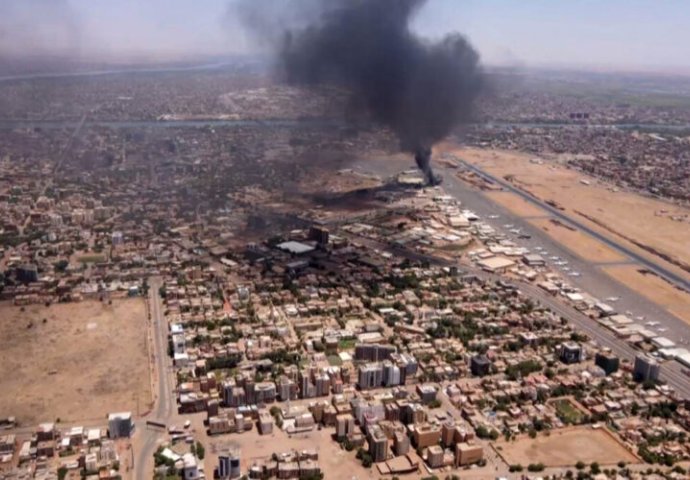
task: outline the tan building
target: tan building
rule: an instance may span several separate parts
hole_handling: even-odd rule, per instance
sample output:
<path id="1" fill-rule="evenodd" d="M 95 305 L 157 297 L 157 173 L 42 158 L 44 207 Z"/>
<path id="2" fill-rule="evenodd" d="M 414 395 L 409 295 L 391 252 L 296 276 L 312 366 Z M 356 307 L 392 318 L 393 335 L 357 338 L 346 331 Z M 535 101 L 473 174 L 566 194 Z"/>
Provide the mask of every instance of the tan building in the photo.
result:
<path id="1" fill-rule="evenodd" d="M 455 443 L 455 432 L 456 426 L 452 420 L 448 420 L 442 424 L 441 433 L 441 441 L 445 447 L 449 447 Z"/>
<path id="2" fill-rule="evenodd" d="M 460 443 L 456 445 L 456 465 L 459 466 L 469 465 L 475 463 L 479 461 L 483 458 L 483 450 L 482 446 L 478 445 L 474 445 L 466 443 Z"/>
<path id="3" fill-rule="evenodd" d="M 500 273 L 504 272 L 515 265 L 515 262 L 507 258 L 503 257 L 492 257 L 490 258 L 478 261 L 478 264 L 483 270 L 488 271 L 494 273 Z"/>
<path id="4" fill-rule="evenodd" d="M 349 434 L 353 433 L 355 430 L 355 424 L 354 417 L 349 414 L 344 414 L 336 416 L 336 437 L 339 439 L 345 438 Z"/>
<path id="5" fill-rule="evenodd" d="M 470 427 L 464 425 L 462 426 L 456 426 L 455 428 L 454 443 L 459 443 L 472 441 L 475 437 L 474 430 Z"/>
<path id="6" fill-rule="evenodd" d="M 408 436 L 403 432 L 394 432 L 394 449 L 397 456 L 405 455 L 409 452 L 410 446 L 410 441 Z"/>
<path id="7" fill-rule="evenodd" d="M 438 445 L 433 445 L 427 448 L 427 461 L 428 465 L 432 468 L 439 468 L 443 466 L 444 452 L 443 448 Z"/>
<path id="8" fill-rule="evenodd" d="M 271 434 L 273 431 L 274 420 L 269 411 L 265 410 L 261 410 L 259 413 L 258 424 L 259 430 L 261 435 Z"/>
<path id="9" fill-rule="evenodd" d="M 411 427 L 413 430 L 413 439 L 416 446 L 420 448 L 425 448 L 439 443 L 441 436 L 441 431 L 439 427 L 426 423 L 422 424 L 414 425 Z"/>

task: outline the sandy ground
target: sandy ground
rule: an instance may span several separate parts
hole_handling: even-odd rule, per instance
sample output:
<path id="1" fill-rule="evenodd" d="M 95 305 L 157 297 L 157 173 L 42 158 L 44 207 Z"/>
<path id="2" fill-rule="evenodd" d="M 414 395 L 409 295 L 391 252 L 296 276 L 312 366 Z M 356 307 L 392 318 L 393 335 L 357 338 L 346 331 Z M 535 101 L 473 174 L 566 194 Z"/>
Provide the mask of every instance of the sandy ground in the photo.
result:
<path id="1" fill-rule="evenodd" d="M 525 199 L 511 192 L 501 191 L 495 191 L 493 192 L 486 192 L 485 196 L 489 198 L 496 203 L 506 208 L 519 217 L 531 217 L 544 216 L 548 214 L 547 212 L 526 201 Z"/>
<path id="2" fill-rule="evenodd" d="M 689 323 L 690 323 L 690 294 L 676 288 L 661 278 L 653 274 L 647 274 L 640 272 L 640 268 L 635 266 L 612 266 L 602 268 L 607 274 L 663 307 L 671 313 Z"/>
<path id="3" fill-rule="evenodd" d="M 626 258 L 606 245 L 594 239 L 578 230 L 572 230 L 560 223 L 552 221 L 548 219 L 529 220 L 530 222 L 544 231 L 552 238 L 582 258 L 589 261 L 596 262 L 621 262 L 626 260 Z"/>
<path id="4" fill-rule="evenodd" d="M 690 222 L 671 220 L 669 214 L 690 216 L 690 209 L 684 208 L 629 192 L 614 190 L 611 186 L 550 161 L 539 163 L 532 162 L 533 156 L 521 153 L 471 148 L 457 148 L 452 151 L 463 159 L 501 178 L 512 175 L 515 184 L 544 200 L 553 200 L 562 206 L 567 214 L 597 227 L 611 236 L 620 239 L 619 235 L 652 247 L 678 261 L 690 265 Z M 664 262 L 661 258 L 639 248 L 637 250 L 658 262 Z M 690 274 L 668 263 L 671 268 L 690 279 Z M 582 184 L 581 179 L 587 179 L 591 185 Z M 588 220 L 584 215 L 596 221 Z"/>
<path id="5" fill-rule="evenodd" d="M 525 438 L 512 442 L 499 442 L 495 444 L 501 454 L 508 464 L 520 464 L 524 466 L 534 463 L 543 463 L 546 467 L 572 466 L 580 460 L 587 464 L 595 462 L 605 465 L 615 464 L 620 461 L 628 463 L 639 463 L 638 459 L 631 453 L 610 434 L 602 430 L 595 430 L 585 427 L 577 427 L 570 429 L 551 432 L 550 436 L 541 435 L 533 439 Z"/>
<path id="6" fill-rule="evenodd" d="M 104 417 L 109 412 L 123 411 L 144 412 L 150 405 L 149 364 L 147 360 L 145 302 L 140 299 L 114 300 L 112 306 L 93 301 L 46 306 L 38 305 L 27 306 L 24 311 L 7 303 L 0 304 L 0 323 L 3 333 L 0 337 L 0 390 L 6 393 L 0 396 L 0 416 L 14 415 L 22 425 L 31 425 L 44 421 L 85 421 Z"/>

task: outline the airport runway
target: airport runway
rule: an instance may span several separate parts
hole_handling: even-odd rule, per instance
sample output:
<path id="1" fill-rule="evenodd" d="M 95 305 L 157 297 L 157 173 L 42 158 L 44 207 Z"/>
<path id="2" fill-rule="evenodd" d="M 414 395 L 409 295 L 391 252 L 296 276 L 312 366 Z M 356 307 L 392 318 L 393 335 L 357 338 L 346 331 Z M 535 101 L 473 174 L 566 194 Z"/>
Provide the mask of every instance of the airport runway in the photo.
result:
<path id="1" fill-rule="evenodd" d="M 656 263 L 651 261 L 604 235 L 565 214 L 558 209 L 532 196 L 526 192 L 508 182 L 494 176 L 467 162 L 460 160 L 460 162 L 465 168 L 490 181 L 495 184 L 500 185 L 503 189 L 518 195 L 525 200 L 534 205 L 546 211 L 552 216 L 566 223 L 570 224 L 574 227 L 617 251 L 665 279 L 669 282 L 689 292 L 690 292 L 690 282 L 684 278 Z"/>
<path id="2" fill-rule="evenodd" d="M 517 216 L 505 208 L 493 202 L 479 191 L 471 189 L 455 176 L 455 171 L 451 169 L 438 169 L 444 173 L 444 190 L 461 201 L 464 206 L 478 214 L 484 221 L 500 232 L 505 234 L 514 242 L 535 252 L 537 247 L 544 248 L 546 253 L 542 254 L 551 268 L 562 275 L 567 282 L 593 295 L 605 302 L 607 298 L 618 298 L 616 302 L 608 302 L 620 313 L 629 314 L 637 323 L 645 323 L 649 321 L 656 321 L 660 322 L 656 330 L 661 335 L 674 339 L 679 345 L 690 349 L 690 326 L 682 320 L 673 315 L 660 306 L 615 280 L 601 270 L 600 265 L 583 259 L 549 236 L 542 230 L 525 219 Z M 567 267 L 571 270 L 580 273 L 580 277 L 573 277 L 555 265 L 551 257 L 558 257 L 559 261 L 568 261 Z M 508 230 L 517 229 L 530 235 L 530 239 L 522 239 Z M 513 225 L 509 229 L 504 225 Z M 636 262 L 631 257 L 630 262 Z"/>
<path id="3" fill-rule="evenodd" d="M 456 171 L 436 164 L 434 168 L 444 176 L 443 190 L 461 202 L 462 207 L 473 211 L 485 222 L 506 235 L 517 244 L 528 248 L 533 252 L 538 245 L 547 250 L 550 263 L 549 267 L 555 271 L 559 270 L 549 258 L 555 256 L 567 262 L 570 269 L 580 273 L 580 277 L 571 277 L 561 271 L 562 277 L 569 283 L 587 293 L 595 295 L 603 301 L 607 298 L 619 298 L 614 302 L 609 302 L 618 312 L 628 314 L 638 323 L 644 323 L 652 320 L 660 323 L 654 331 L 673 340 L 681 347 L 690 348 L 690 326 L 661 307 L 608 276 L 597 264 L 582 259 L 553 239 L 540 229 L 492 201 L 481 192 L 470 188 L 455 176 Z M 639 352 L 625 342 L 617 338 L 608 330 L 560 300 L 525 282 L 519 282 L 520 288 L 574 323 L 600 345 L 608 347 L 621 356 L 632 360 Z M 685 368 L 675 360 L 663 364 L 661 377 L 686 397 L 690 399 L 690 378 L 681 372 Z M 389 176 L 399 173 L 401 169 L 400 163 L 377 159 L 368 159 L 355 165 L 357 171 Z M 516 235 L 510 234 L 506 224 L 510 224 L 521 231 L 530 235 L 530 239 L 521 239 Z M 409 168 L 414 168 L 412 158 Z"/>

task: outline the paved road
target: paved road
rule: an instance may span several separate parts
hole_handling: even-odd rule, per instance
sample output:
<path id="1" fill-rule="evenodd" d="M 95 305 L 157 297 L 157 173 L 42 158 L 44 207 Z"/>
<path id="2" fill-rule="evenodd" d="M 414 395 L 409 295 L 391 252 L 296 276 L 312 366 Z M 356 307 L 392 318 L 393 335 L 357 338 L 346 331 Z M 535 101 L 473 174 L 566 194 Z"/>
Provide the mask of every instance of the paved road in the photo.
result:
<path id="1" fill-rule="evenodd" d="M 171 366 L 167 351 L 167 323 L 163 314 L 160 297 L 158 293 L 162 282 L 159 278 L 152 278 L 149 282 L 150 289 L 149 294 L 149 301 L 152 326 L 155 363 L 155 371 L 158 377 L 158 390 L 153 409 L 147 418 L 165 423 L 173 415 L 176 405 L 170 376 Z M 158 445 L 158 440 L 162 432 L 146 428 L 145 420 L 143 418 L 137 426 L 139 430 L 138 435 L 142 435 L 142 444 L 136 453 L 134 465 L 135 479 L 151 478 L 153 467 L 152 457 Z"/>

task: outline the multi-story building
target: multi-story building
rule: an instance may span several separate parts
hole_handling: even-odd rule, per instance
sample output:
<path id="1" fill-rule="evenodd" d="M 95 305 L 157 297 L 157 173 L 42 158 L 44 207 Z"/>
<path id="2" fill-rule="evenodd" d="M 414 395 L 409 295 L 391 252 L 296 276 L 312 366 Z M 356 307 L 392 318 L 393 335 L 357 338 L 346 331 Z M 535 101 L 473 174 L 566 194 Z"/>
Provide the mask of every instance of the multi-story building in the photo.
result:
<path id="1" fill-rule="evenodd" d="M 383 385 L 383 371 L 382 364 L 378 363 L 370 363 L 359 367 L 358 384 L 359 388 L 363 390 L 378 388 Z"/>
<path id="2" fill-rule="evenodd" d="M 472 375 L 477 376 L 484 376 L 489 374 L 491 369 L 491 361 L 484 355 L 476 355 L 471 358 L 470 364 L 470 368 Z"/>
<path id="3" fill-rule="evenodd" d="M 619 367 L 619 358 L 611 353 L 609 352 L 600 352 L 595 355 L 595 364 L 604 370 L 607 375 L 609 375 L 617 371 Z"/>
<path id="4" fill-rule="evenodd" d="M 357 344 L 355 347 L 355 360 L 359 361 L 378 362 L 390 359 L 392 354 L 396 353 L 396 347 L 391 345 L 373 344 Z"/>
<path id="5" fill-rule="evenodd" d="M 427 384 L 423 385 L 418 385 L 416 390 L 420 398 L 423 403 L 427 404 L 435 400 L 437 395 L 437 389 L 432 385 Z"/>
<path id="6" fill-rule="evenodd" d="M 219 459 L 218 472 L 218 478 L 222 480 L 240 478 L 241 474 L 241 466 L 239 451 L 233 452 L 220 454 L 218 458 Z"/>
<path id="7" fill-rule="evenodd" d="M 291 379 L 286 376 L 281 376 L 277 382 L 278 386 L 278 394 L 280 401 L 294 400 L 298 398 L 298 394 L 299 390 L 297 384 Z"/>
<path id="8" fill-rule="evenodd" d="M 339 439 L 345 438 L 349 434 L 354 432 L 355 426 L 355 421 L 353 416 L 349 414 L 341 414 L 336 416 L 336 437 Z"/>
<path id="9" fill-rule="evenodd" d="M 456 466 L 460 466 L 469 465 L 480 461 L 483 457 L 483 449 L 481 445 L 476 445 L 465 443 L 458 443 L 456 446 L 456 453 L 455 460 Z"/>
<path id="10" fill-rule="evenodd" d="M 568 342 L 561 344 L 558 348 L 558 355 L 560 360 L 564 363 L 568 364 L 577 363 L 583 361 L 585 357 L 583 347 L 577 343 L 573 342 Z"/>
<path id="11" fill-rule="evenodd" d="M 373 461 L 377 463 L 385 461 L 388 457 L 388 439 L 382 429 L 377 425 L 372 425 L 369 429 L 367 439 L 369 447 L 369 452 L 372 457 Z"/>
<path id="12" fill-rule="evenodd" d="M 410 441 L 408 436 L 403 432 L 394 432 L 394 449 L 396 456 L 400 456 L 405 455 L 409 452 L 410 446 Z"/>
<path id="13" fill-rule="evenodd" d="M 416 447 L 421 448 L 425 448 L 439 443 L 441 436 L 441 429 L 435 425 L 427 423 L 423 423 L 411 426 L 413 441 Z"/>
<path id="14" fill-rule="evenodd" d="M 432 468 L 439 468 L 443 466 L 444 452 L 443 448 L 438 445 L 430 445 L 427 450 L 427 461 L 428 465 Z"/>
<path id="15" fill-rule="evenodd" d="M 130 437 L 132 433 L 134 426 L 131 412 L 124 412 L 118 413 L 109 414 L 108 419 L 108 430 L 109 438 L 113 439 L 115 438 Z"/>
<path id="16" fill-rule="evenodd" d="M 660 364 L 653 358 L 646 355 L 637 355 L 635 359 L 633 371 L 633 376 L 635 380 L 639 382 L 650 381 L 657 381 L 660 373 Z"/>
<path id="17" fill-rule="evenodd" d="M 443 422 L 441 426 L 441 442 L 445 447 L 449 447 L 455 443 L 455 438 L 456 428 L 455 424 L 452 420 L 448 420 Z"/>

